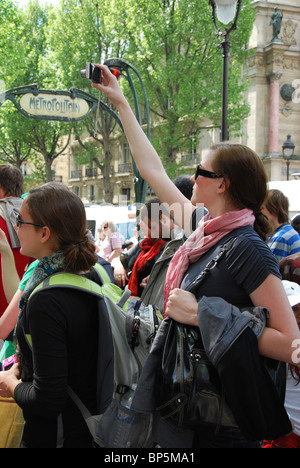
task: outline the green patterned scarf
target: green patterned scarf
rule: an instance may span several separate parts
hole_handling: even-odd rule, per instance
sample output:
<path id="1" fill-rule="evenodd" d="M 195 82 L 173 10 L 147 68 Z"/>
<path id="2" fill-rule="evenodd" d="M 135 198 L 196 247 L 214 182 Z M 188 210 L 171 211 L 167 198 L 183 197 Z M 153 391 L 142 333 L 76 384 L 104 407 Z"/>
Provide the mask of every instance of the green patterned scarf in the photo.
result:
<path id="1" fill-rule="evenodd" d="M 30 295 L 37 285 L 41 282 L 46 278 L 55 273 L 62 271 L 66 271 L 65 262 L 65 257 L 63 251 L 57 251 L 42 259 L 39 263 L 34 270 L 32 275 L 30 279 L 27 284 L 19 304 L 21 311 L 26 304 L 28 300 Z"/>

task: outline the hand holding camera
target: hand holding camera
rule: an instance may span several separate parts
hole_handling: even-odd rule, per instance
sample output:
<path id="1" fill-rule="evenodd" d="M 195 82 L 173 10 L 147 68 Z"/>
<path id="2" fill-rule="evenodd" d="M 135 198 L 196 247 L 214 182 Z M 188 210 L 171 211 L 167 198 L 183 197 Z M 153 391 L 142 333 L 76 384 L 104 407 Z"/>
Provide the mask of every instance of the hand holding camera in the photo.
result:
<path id="1" fill-rule="evenodd" d="M 89 80 L 93 83 L 101 84 L 102 82 L 102 70 L 96 65 L 89 62 L 86 63 L 86 68 L 81 70 L 81 77 Z M 118 80 L 122 73 L 121 69 L 114 65 L 113 60 L 114 62 L 114 59 L 110 59 L 111 65 L 110 63 L 109 70 Z"/>

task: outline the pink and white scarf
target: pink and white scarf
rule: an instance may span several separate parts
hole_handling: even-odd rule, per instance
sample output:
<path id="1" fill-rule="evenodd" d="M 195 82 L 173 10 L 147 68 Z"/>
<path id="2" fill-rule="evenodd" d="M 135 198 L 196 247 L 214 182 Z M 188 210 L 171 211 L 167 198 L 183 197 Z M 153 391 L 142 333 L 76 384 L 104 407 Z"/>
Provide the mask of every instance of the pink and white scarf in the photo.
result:
<path id="1" fill-rule="evenodd" d="M 245 209 L 228 212 L 218 217 L 212 219 L 209 214 L 205 215 L 203 219 L 199 223 L 199 227 L 191 234 L 187 240 L 178 250 L 170 263 L 167 273 L 164 290 L 164 303 L 166 308 L 167 301 L 171 290 L 175 288 L 179 288 L 182 280 L 187 270 L 190 263 L 194 263 L 203 254 L 213 246 L 228 233 L 237 228 L 249 225 L 253 226 L 255 218 L 252 210 Z"/>

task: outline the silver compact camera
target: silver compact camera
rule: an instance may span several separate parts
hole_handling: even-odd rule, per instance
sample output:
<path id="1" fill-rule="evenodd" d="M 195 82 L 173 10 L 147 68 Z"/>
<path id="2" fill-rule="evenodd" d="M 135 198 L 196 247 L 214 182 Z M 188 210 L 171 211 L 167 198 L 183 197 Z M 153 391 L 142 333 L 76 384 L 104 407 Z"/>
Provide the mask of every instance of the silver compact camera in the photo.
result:
<path id="1" fill-rule="evenodd" d="M 97 67 L 93 64 L 89 62 L 86 63 L 86 68 L 81 70 L 81 77 L 85 79 L 87 79 L 94 83 L 101 83 L 102 79 L 102 70 Z"/>

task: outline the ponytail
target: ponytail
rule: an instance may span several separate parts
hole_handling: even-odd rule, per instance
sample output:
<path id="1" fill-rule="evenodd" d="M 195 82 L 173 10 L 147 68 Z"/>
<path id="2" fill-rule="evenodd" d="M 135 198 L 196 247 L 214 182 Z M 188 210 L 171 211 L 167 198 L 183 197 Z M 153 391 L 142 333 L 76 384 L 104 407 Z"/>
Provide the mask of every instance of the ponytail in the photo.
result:
<path id="1" fill-rule="evenodd" d="M 95 252 L 95 246 L 93 242 L 89 239 L 87 234 L 87 232 L 81 241 L 75 242 L 67 246 L 63 249 L 65 256 L 66 270 L 74 272 L 85 272 L 89 270 L 97 261 L 97 256 Z"/>
<path id="2" fill-rule="evenodd" d="M 268 241 L 267 240 L 272 231 L 272 227 L 267 218 L 261 211 L 254 213 L 255 218 L 254 227 L 255 230 L 264 241 Z"/>

